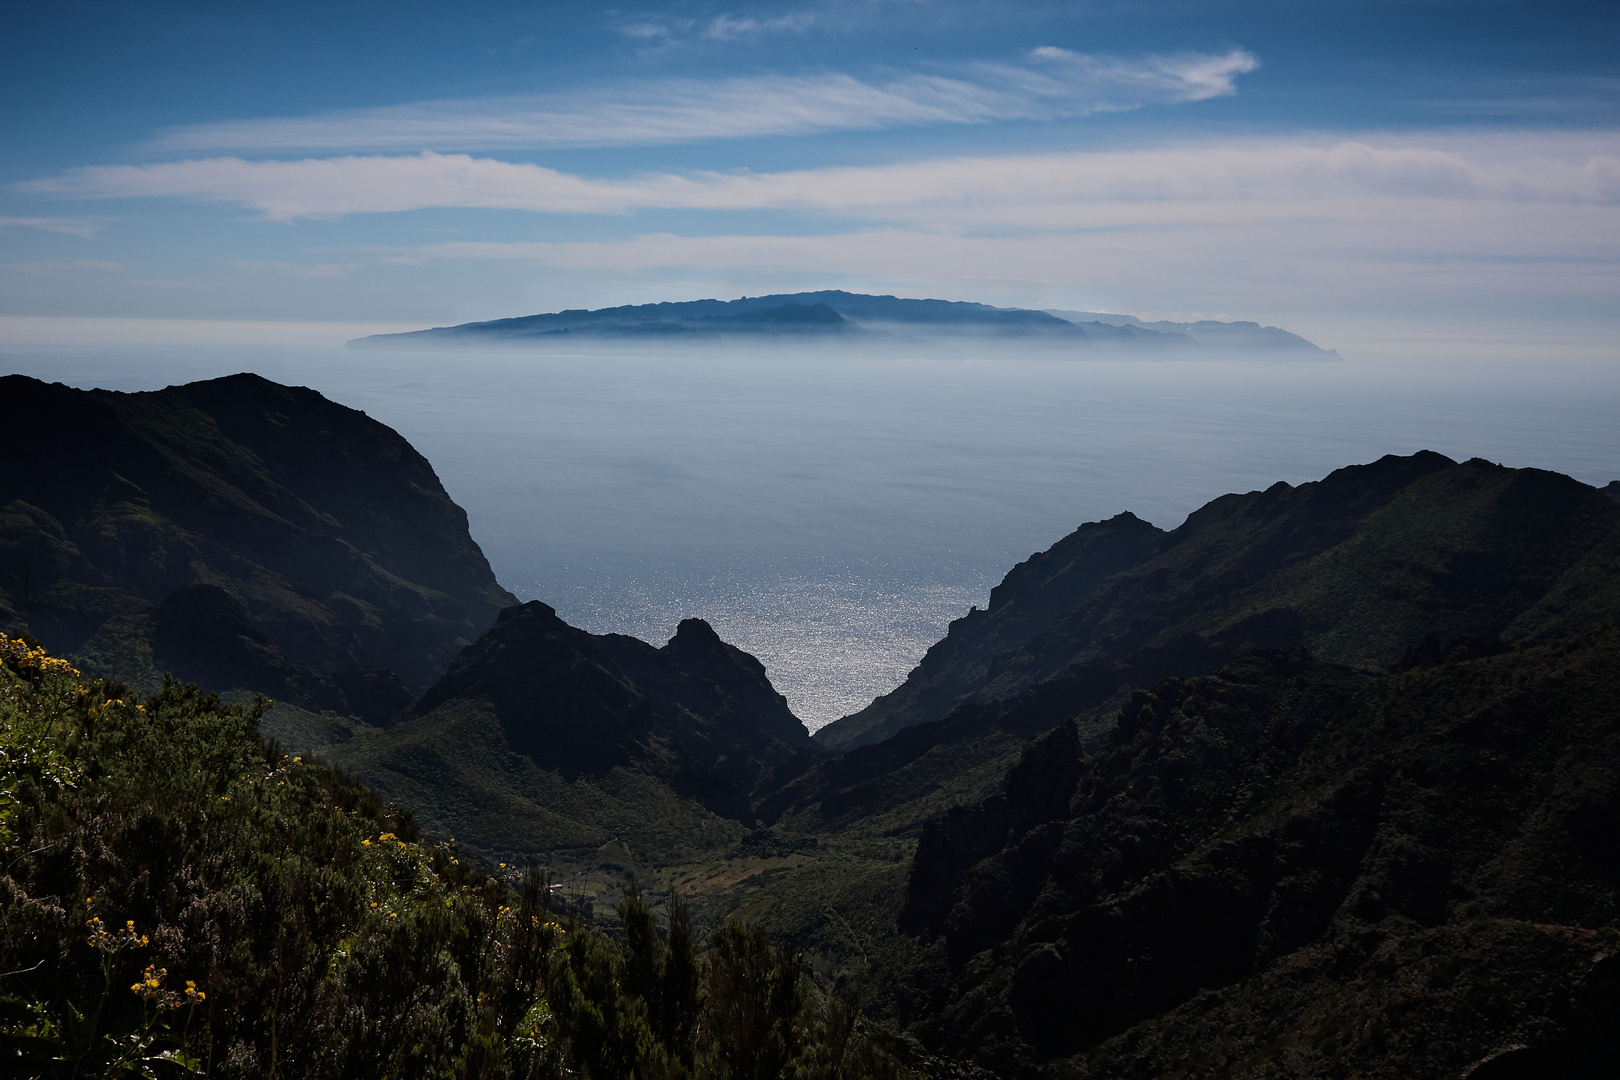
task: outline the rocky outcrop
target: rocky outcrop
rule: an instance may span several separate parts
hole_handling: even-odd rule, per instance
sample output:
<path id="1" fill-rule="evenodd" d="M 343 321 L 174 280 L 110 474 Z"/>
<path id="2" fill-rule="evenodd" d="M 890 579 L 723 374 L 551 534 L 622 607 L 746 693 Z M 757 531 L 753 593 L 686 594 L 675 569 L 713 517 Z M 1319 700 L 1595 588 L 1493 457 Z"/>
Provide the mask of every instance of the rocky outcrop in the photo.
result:
<path id="1" fill-rule="evenodd" d="M 745 797 L 768 771 L 812 749 L 807 731 L 772 685 L 758 659 L 721 641 L 710 626 L 699 618 L 681 621 L 676 634 L 662 649 L 624 635 L 594 635 L 563 622 L 549 606 L 536 601 L 502 611 L 494 627 L 456 659 L 446 674 L 412 706 L 411 716 L 424 717 L 469 702 L 493 710 L 512 749 L 564 774 L 597 773 L 632 764 L 676 775 L 707 776 L 724 783 L 736 816 L 752 821 Z"/>
<path id="2" fill-rule="evenodd" d="M 519 857 L 593 865 L 605 844 L 614 859 L 632 858 L 657 866 L 733 843 L 759 824 L 753 802 L 759 787 L 804 770 L 817 755 L 806 730 L 771 685 L 759 660 L 721 641 L 707 622 L 687 618 L 662 648 L 624 635 L 595 635 L 568 625 L 547 604 L 532 602 L 507 609 L 386 734 L 332 748 L 330 756 L 412 810 L 424 825 L 502 860 Z"/>

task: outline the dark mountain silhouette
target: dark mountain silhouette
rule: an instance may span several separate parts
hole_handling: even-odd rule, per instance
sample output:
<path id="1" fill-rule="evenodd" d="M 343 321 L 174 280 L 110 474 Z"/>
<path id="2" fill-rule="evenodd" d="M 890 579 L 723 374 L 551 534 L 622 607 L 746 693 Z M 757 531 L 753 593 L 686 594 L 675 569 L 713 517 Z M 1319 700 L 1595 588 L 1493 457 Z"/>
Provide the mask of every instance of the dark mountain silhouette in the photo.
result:
<path id="1" fill-rule="evenodd" d="M 1464 463 L 1428 452 L 1338 470 L 1321 481 L 1221 497 L 1195 512 L 1177 529 L 1165 533 L 1128 515 L 1086 526 L 1014 569 L 992 594 L 989 608 L 956 620 L 899 689 L 816 733 L 818 744 L 846 749 L 878 741 L 913 723 L 941 720 L 960 705 L 1006 701 L 1052 680 L 1070 685 L 1068 708 L 1096 706 L 1129 686 L 1145 687 L 1168 675 L 1206 674 L 1246 649 L 1301 645 L 1327 661 L 1387 667 L 1430 634 L 1515 643 L 1567 632 L 1620 611 L 1620 583 L 1604 569 L 1620 566 L 1620 507 L 1590 487 L 1556 473 L 1505 468 L 1477 459 Z"/>
<path id="2" fill-rule="evenodd" d="M 1556 474 L 1421 454 L 1340 470 L 1318 483 L 1218 498 L 1167 534 L 1126 515 L 1087 526 L 1009 573 L 986 610 L 959 620 L 902 687 L 864 716 L 898 718 L 894 735 L 854 744 L 788 779 L 758 805 L 782 843 L 809 836 L 829 855 L 916 837 L 907 874 L 886 878 L 875 859 L 846 872 L 844 923 L 870 928 L 857 953 L 827 932 L 819 945 L 872 1002 L 942 1054 L 969 1058 L 1003 1076 L 1448 1075 L 1507 1050 L 1492 1070 L 1566 1068 L 1572 1077 L 1613 1055 L 1620 1005 L 1593 960 L 1620 946 L 1620 871 L 1608 852 L 1620 755 L 1620 513 L 1605 493 Z M 736 902 L 779 911 L 778 932 L 816 936 L 818 915 L 796 896 L 836 897 L 831 871 L 803 868 L 739 892 Z"/>
<path id="3" fill-rule="evenodd" d="M 686 619 L 662 649 L 623 635 L 594 635 L 568 625 L 540 601 L 503 610 L 495 626 L 457 658 L 443 678 L 413 703 L 406 718 L 383 736 L 333 748 L 331 756 L 406 805 L 418 806 L 423 821 L 488 851 L 554 859 L 591 851 L 616 839 L 633 850 L 665 859 L 721 846 L 758 825 L 750 796 L 777 771 L 800 772 L 816 755 L 807 731 L 771 685 L 759 660 L 723 642 L 704 620 Z"/>
<path id="4" fill-rule="evenodd" d="M 503 611 L 494 627 L 456 659 L 447 673 L 410 708 L 412 717 L 422 717 L 458 703 L 488 704 L 514 748 L 572 773 L 600 771 L 649 752 L 657 739 L 674 740 L 669 747 L 698 770 L 706 770 L 747 792 L 766 770 L 810 746 L 806 729 L 771 685 L 759 660 L 723 642 L 703 619 L 683 619 L 675 635 L 662 649 L 625 635 L 594 635 L 564 623 L 549 606 L 536 601 Z"/>
<path id="5" fill-rule="evenodd" d="M 800 772 L 817 756 L 805 730 L 752 657 L 723 643 L 702 620 L 688 619 L 663 649 L 624 636 L 595 636 L 564 624 L 545 604 L 512 605 L 427 462 L 390 428 L 311 392 L 243 375 L 142 394 L 81 391 L 12 376 L 0 385 L 0 417 L 18 448 L 0 496 L 0 614 L 10 632 L 27 631 L 89 670 L 154 687 L 166 672 L 214 691 L 256 691 L 308 710 L 401 727 L 388 733 L 270 715 L 270 727 L 284 738 L 331 737 L 330 757 L 359 769 L 480 847 L 547 856 L 612 840 L 697 852 L 731 840 L 756 825 L 750 795 L 773 771 Z M 459 782 L 468 793 L 464 816 L 454 804 Z"/>
<path id="6" fill-rule="evenodd" d="M 1073 1076 L 1599 1076 L 1620 1051 L 1620 857 L 1620 500 L 1561 475 L 1420 453 L 1342 469 L 1317 482 L 1218 497 L 1168 533 L 1125 513 L 1082 528 L 1011 570 L 983 610 L 958 620 L 899 689 L 811 740 L 754 660 L 690 618 L 666 646 L 571 628 L 542 602 L 511 606 L 428 465 L 388 428 L 311 393 L 240 376 L 134 396 L 5 379 L 2 416 L 21 447 L 0 502 L 0 596 L 9 625 L 61 643 L 86 666 L 198 678 L 206 688 L 263 689 L 309 706 L 390 723 L 349 726 L 322 751 L 410 810 L 426 832 L 490 856 L 535 858 L 610 881 L 649 868 L 714 923 L 738 912 L 808 950 L 818 971 L 917 1040 L 905 1053 L 936 1075 Z M 808 302 L 782 319 L 826 319 Z M 733 315 L 778 318 L 769 304 Z"/>
<path id="7" fill-rule="evenodd" d="M 736 299 L 654 303 L 592 310 L 572 310 L 363 338 L 349 343 L 354 347 L 441 346 L 480 343 L 554 343 L 565 340 L 616 339 L 716 340 L 733 337 L 755 340 L 766 337 L 912 341 L 923 339 L 1006 338 L 1059 345 L 1102 346 L 1138 351 L 1180 353 L 1211 343 L 1223 348 L 1248 345 L 1235 328 L 1254 324 L 1210 324 L 1229 329 L 1196 331 L 1098 319 L 1076 321 L 1043 311 L 995 307 L 978 303 L 865 295 L 834 290 Z M 1268 350 L 1284 339 L 1293 353 L 1329 355 L 1297 336 L 1267 327 L 1259 336 Z"/>
<path id="8" fill-rule="evenodd" d="M 76 390 L 19 376 L 0 378 L 0 418 L 12 457 L 0 486 L 0 626 L 30 632 L 59 654 L 75 656 L 87 669 L 148 686 L 166 670 L 214 689 L 249 688 L 306 705 L 380 717 L 406 705 L 515 599 L 497 584 L 485 558 L 426 460 L 388 427 L 306 389 L 280 386 L 249 374 L 137 394 Z"/>
<path id="9" fill-rule="evenodd" d="M 1285 1066 L 1289 1075 L 1456 1075 L 1485 1056 L 1531 1043 L 1525 1063 L 1565 1062 L 1574 1076 L 1602 1042 L 1612 1064 L 1620 1002 L 1609 990 L 1587 1004 L 1603 1014 L 1582 1017 L 1582 987 L 1614 976 L 1593 967 L 1619 945 L 1620 865 L 1613 840 L 1620 825 L 1620 627 L 1610 625 L 1520 650 L 1382 676 L 1312 660 L 1301 649 L 1258 650 L 1210 676 L 1168 681 L 1129 699 L 1102 745 L 1088 754 L 1072 721 L 1033 740 L 1006 776 L 1002 795 L 929 825 L 917 847 L 900 924 L 935 947 L 908 976 L 908 1006 L 926 1043 L 1013 1076 L 1065 1057 L 1060 1076 L 1257 1074 Z"/>

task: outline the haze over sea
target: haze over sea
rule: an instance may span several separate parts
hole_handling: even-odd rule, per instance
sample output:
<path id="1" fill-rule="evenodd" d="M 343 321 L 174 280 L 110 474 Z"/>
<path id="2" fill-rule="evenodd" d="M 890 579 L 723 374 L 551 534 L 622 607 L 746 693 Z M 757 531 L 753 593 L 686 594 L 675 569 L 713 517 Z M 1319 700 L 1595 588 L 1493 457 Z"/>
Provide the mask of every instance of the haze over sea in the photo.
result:
<path id="1" fill-rule="evenodd" d="M 574 625 L 664 642 L 682 617 L 705 617 L 725 639 L 757 655 L 796 712 L 813 730 L 895 687 L 931 644 L 1014 564 L 1086 522 L 1128 510 L 1167 529 L 1219 494 L 1316 479 L 1337 467 L 1421 449 L 1559 471 L 1598 485 L 1620 477 L 1620 379 L 1607 344 L 1552 350 L 1530 344 L 1393 346 L 1348 353 L 1346 362 L 1029 360 L 1012 345 L 986 346 L 980 358 L 827 356 L 770 350 L 753 355 L 544 355 L 531 352 L 359 352 L 331 344 L 21 344 L 15 326 L 0 351 L 0 369 L 79 386 L 133 391 L 249 370 L 279 382 L 310 386 L 395 428 L 431 461 L 504 584 L 524 600 L 543 599 Z"/>

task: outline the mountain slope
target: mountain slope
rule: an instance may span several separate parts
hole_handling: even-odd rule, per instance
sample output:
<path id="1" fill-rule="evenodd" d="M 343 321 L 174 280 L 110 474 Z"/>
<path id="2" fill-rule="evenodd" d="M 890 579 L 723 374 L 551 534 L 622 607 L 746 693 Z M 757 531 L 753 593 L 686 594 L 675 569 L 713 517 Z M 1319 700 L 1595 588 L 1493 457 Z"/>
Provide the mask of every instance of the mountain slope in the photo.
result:
<path id="1" fill-rule="evenodd" d="M 593 635 L 566 624 L 545 604 L 533 602 L 504 611 L 493 628 L 466 650 L 391 730 L 329 748 L 328 755 L 415 811 L 426 828 L 455 835 L 482 851 L 571 860 L 617 840 L 637 856 L 661 863 L 733 841 L 756 824 L 749 794 L 776 771 L 801 771 L 814 758 L 813 744 L 755 658 L 722 642 L 706 622 L 688 618 L 662 649 L 622 635 Z"/>
<path id="2" fill-rule="evenodd" d="M 1211 676 L 1168 682 L 1131 698 L 1099 752 L 1087 755 L 1071 722 L 1033 741 L 1006 778 L 1003 795 L 931 825 L 918 848 L 900 921 L 934 945 L 951 976 L 943 987 L 934 968 L 918 969 L 910 999 L 926 1042 L 977 1058 L 1008 1076 L 1074 1054 L 1059 1076 L 1172 1075 L 1226 1069 L 1246 1074 L 1284 1063 L 1290 1075 L 1455 1075 L 1471 1062 L 1521 1043 L 1561 1046 L 1583 1030 L 1571 1004 L 1597 958 L 1619 946 L 1620 864 L 1614 857 L 1620 748 L 1620 628 L 1609 626 L 1506 654 L 1377 677 L 1311 660 L 1295 649 L 1256 653 Z"/>
<path id="3" fill-rule="evenodd" d="M 957 621 L 899 689 L 816 733 L 817 742 L 834 749 L 873 743 L 913 723 L 942 719 L 962 704 L 1006 701 L 1056 678 L 1074 684 L 1071 708 L 1096 707 L 1127 687 L 1149 685 L 1161 677 L 1209 672 L 1247 648 L 1300 645 L 1333 662 L 1388 666 L 1431 635 L 1513 643 L 1564 633 L 1620 612 L 1620 508 L 1594 489 L 1554 473 L 1506 469 L 1477 459 L 1462 464 L 1427 451 L 1338 470 L 1321 481 L 1216 498 L 1168 534 L 1132 519 L 1089 525 L 1014 570 L 992 595 L 990 608 Z"/>
<path id="4" fill-rule="evenodd" d="M 739 902 L 768 913 L 773 928 L 819 942 L 828 966 L 859 985 L 865 999 L 901 1018 L 917 1016 L 929 995 L 906 980 L 951 984 L 942 937 L 893 940 L 905 886 L 882 872 L 888 845 L 928 844 L 935 825 L 1002 791 L 1027 739 L 1069 730 L 1081 752 L 1098 753 L 1132 692 L 1150 690 L 1166 674 L 1199 677 L 1244 660 L 1258 647 L 1303 646 L 1316 656 L 1304 678 L 1357 681 L 1459 659 L 1485 657 L 1620 617 L 1620 535 L 1613 500 L 1566 477 L 1422 454 L 1339 471 L 1321 482 L 1219 498 L 1170 534 L 1125 517 L 1087 526 L 1010 574 L 986 610 L 961 619 L 899 691 L 876 704 L 937 711 L 884 739 L 843 749 L 794 776 L 758 802 L 759 815 L 790 850 L 813 843 L 816 861 L 739 889 Z M 839 916 L 863 930 L 858 944 L 800 898 L 829 896 L 833 854 L 867 859 L 853 868 L 862 901 Z M 941 894 L 949 912 L 953 875 L 991 853 L 971 846 L 939 879 L 920 879 L 915 892 Z M 988 889 L 1008 902 L 1012 924 L 1023 916 L 1016 890 L 1002 882 Z M 1110 553 L 1129 567 L 1109 574 L 1098 543 L 1107 536 L 1122 543 Z M 912 899 L 908 927 L 926 930 L 937 915 Z M 1000 843 L 1008 822 L 985 828 L 982 843 Z M 942 704 L 925 696 L 936 686 L 961 695 Z M 990 920 L 991 939 L 1010 924 Z"/>
<path id="5" fill-rule="evenodd" d="M 392 429 L 309 390 L 280 386 L 250 374 L 136 394 L 75 390 L 18 376 L 0 378 L 0 422 L 13 449 L 13 465 L 0 480 L 0 624 L 29 632 L 93 670 L 151 686 L 164 670 L 221 690 L 236 686 L 339 711 L 385 716 L 434 679 L 513 599 L 497 582 L 468 530 L 465 513 L 449 499 L 429 464 Z"/>
<path id="6" fill-rule="evenodd" d="M 226 1080 L 323 1080 L 369 1076 L 538 1080 L 562 1076 L 736 1078 L 743 1052 L 764 1061 L 752 1075 L 814 1078 L 911 1076 L 883 1046 L 920 1057 L 860 1021 L 852 1004 L 832 1000 L 802 978 L 798 954 L 739 924 L 717 927 L 702 946 L 684 909 L 665 904 L 661 926 L 640 896 L 617 906 L 621 933 L 610 937 L 571 915 L 541 871 L 485 865 L 452 844 L 424 842 L 413 819 L 336 769 L 283 752 L 256 729 L 261 707 L 230 706 L 192 686 L 169 685 L 142 700 L 122 686 L 88 678 L 28 642 L 0 634 L 0 946 L 0 1074 L 14 1079 L 213 1076 Z"/>
<path id="7" fill-rule="evenodd" d="M 1126 512 L 1104 522 L 1087 523 L 1048 549 L 1015 566 L 992 591 L 987 609 L 974 611 L 950 624 L 946 637 L 931 647 L 903 685 L 860 711 L 817 730 L 817 743 L 837 750 L 878 742 L 915 723 L 940 719 L 985 683 L 993 658 L 1024 646 L 1065 611 L 1082 600 L 1108 578 L 1158 552 L 1166 534 Z"/>

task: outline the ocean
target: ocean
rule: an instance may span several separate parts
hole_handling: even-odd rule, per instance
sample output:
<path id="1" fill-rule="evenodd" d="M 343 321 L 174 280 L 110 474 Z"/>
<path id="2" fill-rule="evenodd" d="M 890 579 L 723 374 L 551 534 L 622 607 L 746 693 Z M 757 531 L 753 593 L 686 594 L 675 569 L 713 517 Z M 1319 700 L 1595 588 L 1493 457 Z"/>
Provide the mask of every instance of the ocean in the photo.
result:
<path id="1" fill-rule="evenodd" d="M 1166 529 L 1223 493 L 1315 480 L 1338 467 L 1421 449 L 1559 471 L 1598 485 L 1620 477 L 1620 365 L 1601 354 L 1555 360 L 1537 355 L 1417 355 L 1394 350 L 1339 362 L 1252 360 L 1140 361 L 1027 359 L 1012 346 L 985 346 L 983 356 L 870 357 L 770 351 L 754 355 L 358 351 L 327 344 L 0 345 L 0 369 L 83 387 L 138 390 L 247 370 L 281 382 L 306 385 L 395 427 L 431 461 L 503 584 L 523 599 L 543 599 L 575 626 L 663 643 L 683 617 L 706 618 L 725 639 L 754 654 L 812 731 L 896 687 L 931 645 L 1015 564 L 1084 523 L 1128 510 Z"/>

